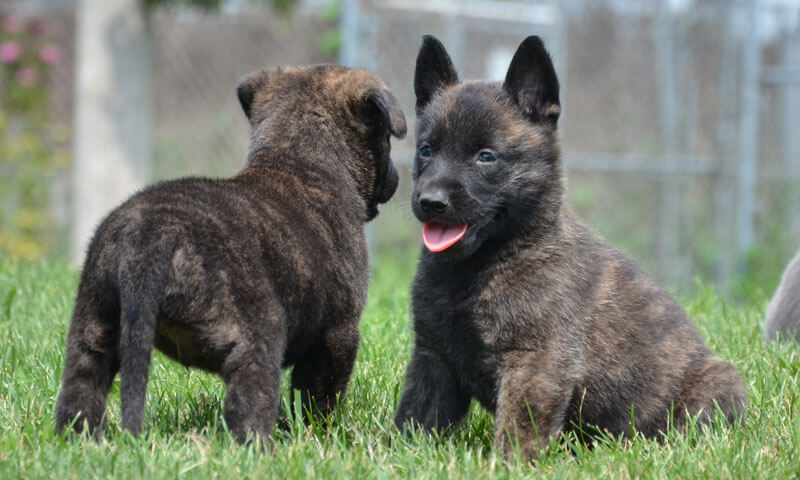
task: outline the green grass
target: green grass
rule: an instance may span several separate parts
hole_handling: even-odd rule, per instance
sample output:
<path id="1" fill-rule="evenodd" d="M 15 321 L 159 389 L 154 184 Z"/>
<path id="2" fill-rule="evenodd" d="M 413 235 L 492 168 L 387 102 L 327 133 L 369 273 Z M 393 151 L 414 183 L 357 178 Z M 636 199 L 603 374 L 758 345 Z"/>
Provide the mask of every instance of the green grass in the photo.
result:
<path id="1" fill-rule="evenodd" d="M 274 433 L 275 455 L 262 455 L 257 447 L 235 445 L 222 423 L 223 384 L 214 376 L 188 369 L 155 354 L 148 389 L 144 434 L 137 439 L 120 430 L 118 379 L 113 386 L 108 407 L 109 427 L 99 444 L 85 437 L 69 442 L 54 435 L 53 410 L 63 364 L 65 337 L 77 282 L 77 271 L 55 262 L 25 263 L 0 259 L 0 478 L 210 478 L 517 478 L 521 477 L 584 478 L 787 478 L 800 476 L 800 349 L 797 344 L 764 345 L 760 327 L 766 298 L 744 305 L 726 304 L 707 287 L 684 304 L 717 354 L 734 362 L 745 378 L 750 402 L 745 426 L 708 432 L 670 433 L 664 441 L 598 439 L 592 449 L 572 437 L 555 444 L 535 468 L 522 461 L 504 463 L 493 454 L 491 444 L 493 417 L 474 405 L 466 421 L 445 439 L 418 434 L 404 438 L 393 429 L 392 418 L 410 349 L 409 283 L 415 263 L 411 255 L 382 255 L 376 266 L 367 308 L 363 315 L 361 348 L 347 396 L 332 416 L 308 427 L 298 422 Z M 295 402 L 283 385 L 283 397 L 286 410 Z"/>

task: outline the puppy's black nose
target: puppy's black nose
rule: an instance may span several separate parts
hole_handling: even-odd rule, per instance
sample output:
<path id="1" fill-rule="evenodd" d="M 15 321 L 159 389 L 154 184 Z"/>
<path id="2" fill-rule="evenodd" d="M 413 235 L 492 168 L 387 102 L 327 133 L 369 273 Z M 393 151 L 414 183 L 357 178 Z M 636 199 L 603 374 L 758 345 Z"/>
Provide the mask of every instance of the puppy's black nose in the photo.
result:
<path id="1" fill-rule="evenodd" d="M 419 199 L 419 204 L 422 211 L 427 212 L 433 211 L 439 213 L 443 213 L 449 204 L 447 196 L 443 191 L 439 190 L 420 194 Z"/>

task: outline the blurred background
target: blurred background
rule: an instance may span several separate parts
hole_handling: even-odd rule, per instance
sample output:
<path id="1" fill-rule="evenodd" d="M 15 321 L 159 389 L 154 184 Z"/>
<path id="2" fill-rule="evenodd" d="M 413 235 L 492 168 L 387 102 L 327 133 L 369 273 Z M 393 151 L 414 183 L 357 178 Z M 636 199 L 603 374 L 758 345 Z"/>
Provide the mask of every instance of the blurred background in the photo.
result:
<path id="1" fill-rule="evenodd" d="M 189 175 L 227 176 L 242 168 L 250 132 L 233 90 L 239 78 L 249 71 L 281 65 L 333 62 L 372 70 L 386 81 L 402 103 L 413 131 L 413 67 L 422 34 L 435 34 L 449 50 L 461 78 L 502 79 L 516 47 L 527 34 L 542 35 L 555 61 L 562 87 L 561 137 L 568 174 L 568 202 L 573 210 L 613 244 L 623 249 L 674 290 L 688 294 L 700 284 L 713 284 L 718 291 L 733 298 L 771 295 L 785 265 L 800 245 L 800 0 L 565 0 L 561 1 L 347 0 L 0 0 L 0 258 L 66 258 L 79 265 L 93 228 L 108 211 L 141 186 L 152 181 Z M 410 166 L 414 150 L 413 134 L 394 144 L 393 157 L 401 172 L 401 188 L 369 230 L 375 252 L 407 252 L 410 260 L 419 247 L 420 227 L 410 211 Z"/>

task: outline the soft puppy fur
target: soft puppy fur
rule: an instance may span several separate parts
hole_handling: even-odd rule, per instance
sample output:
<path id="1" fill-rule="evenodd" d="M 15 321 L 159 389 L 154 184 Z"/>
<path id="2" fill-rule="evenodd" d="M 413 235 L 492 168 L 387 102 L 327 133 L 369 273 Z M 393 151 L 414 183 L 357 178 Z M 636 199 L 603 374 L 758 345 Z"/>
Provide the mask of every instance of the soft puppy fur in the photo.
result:
<path id="1" fill-rule="evenodd" d="M 764 334 L 767 341 L 775 340 L 780 332 L 782 339 L 794 339 L 800 342 L 800 250 L 789 264 L 783 274 L 779 285 L 767 308 Z"/>
<path id="2" fill-rule="evenodd" d="M 128 199 L 101 223 L 91 242 L 81 276 L 68 340 L 62 386 L 56 405 L 56 429 L 96 430 L 101 425 L 108 391 L 118 370 L 121 374 L 122 427 L 136 434 L 141 428 L 151 351 L 154 346 L 180 363 L 218 373 L 227 385 L 223 415 L 232 434 L 240 442 L 257 435 L 268 443 L 278 412 L 281 367 L 293 366 L 291 385 L 302 393 L 303 406 L 326 414 L 346 388 L 358 347 L 358 320 L 367 295 L 368 273 L 367 249 L 362 227 L 394 193 L 399 179 L 390 158 L 390 134 L 401 138 L 407 130 L 403 113 L 385 84 L 368 72 L 329 65 L 260 71 L 243 78 L 236 91 L 253 130 L 246 166 L 230 179 L 187 178 L 155 184 Z"/>
<path id="3" fill-rule="evenodd" d="M 413 286 L 414 346 L 395 420 L 401 430 L 411 423 L 423 429 L 442 429 L 462 419 L 473 397 L 495 414 L 494 447 L 508 455 L 515 444 L 533 458 L 549 443 L 549 437 L 573 429 L 606 431 L 618 435 L 630 432 L 631 413 L 636 430 L 651 437 L 667 429 L 672 411 L 675 425 L 685 425 L 689 414 L 706 424 L 718 407 L 731 422 L 744 415 L 745 395 L 741 378 L 732 365 L 714 356 L 682 308 L 635 263 L 606 243 L 571 215 L 564 203 L 564 176 L 556 130 L 560 110 L 558 81 L 549 56 L 538 36 L 527 37 L 515 53 L 504 82 L 460 82 L 444 46 L 432 36 L 425 37 L 416 62 L 417 152 L 414 165 L 413 211 L 423 225 L 425 242 Z"/>

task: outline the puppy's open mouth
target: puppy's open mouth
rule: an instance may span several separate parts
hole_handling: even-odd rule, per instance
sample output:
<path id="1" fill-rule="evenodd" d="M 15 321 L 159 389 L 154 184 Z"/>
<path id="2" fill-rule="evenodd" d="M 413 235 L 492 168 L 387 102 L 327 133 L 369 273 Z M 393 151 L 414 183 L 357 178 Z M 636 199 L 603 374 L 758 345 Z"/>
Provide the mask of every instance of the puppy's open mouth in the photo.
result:
<path id="1" fill-rule="evenodd" d="M 424 245 L 432 252 L 440 252 L 445 250 L 452 246 L 462 239 L 466 233 L 468 225 L 464 224 L 452 225 L 433 222 L 428 222 L 423 225 L 422 233 Z"/>

